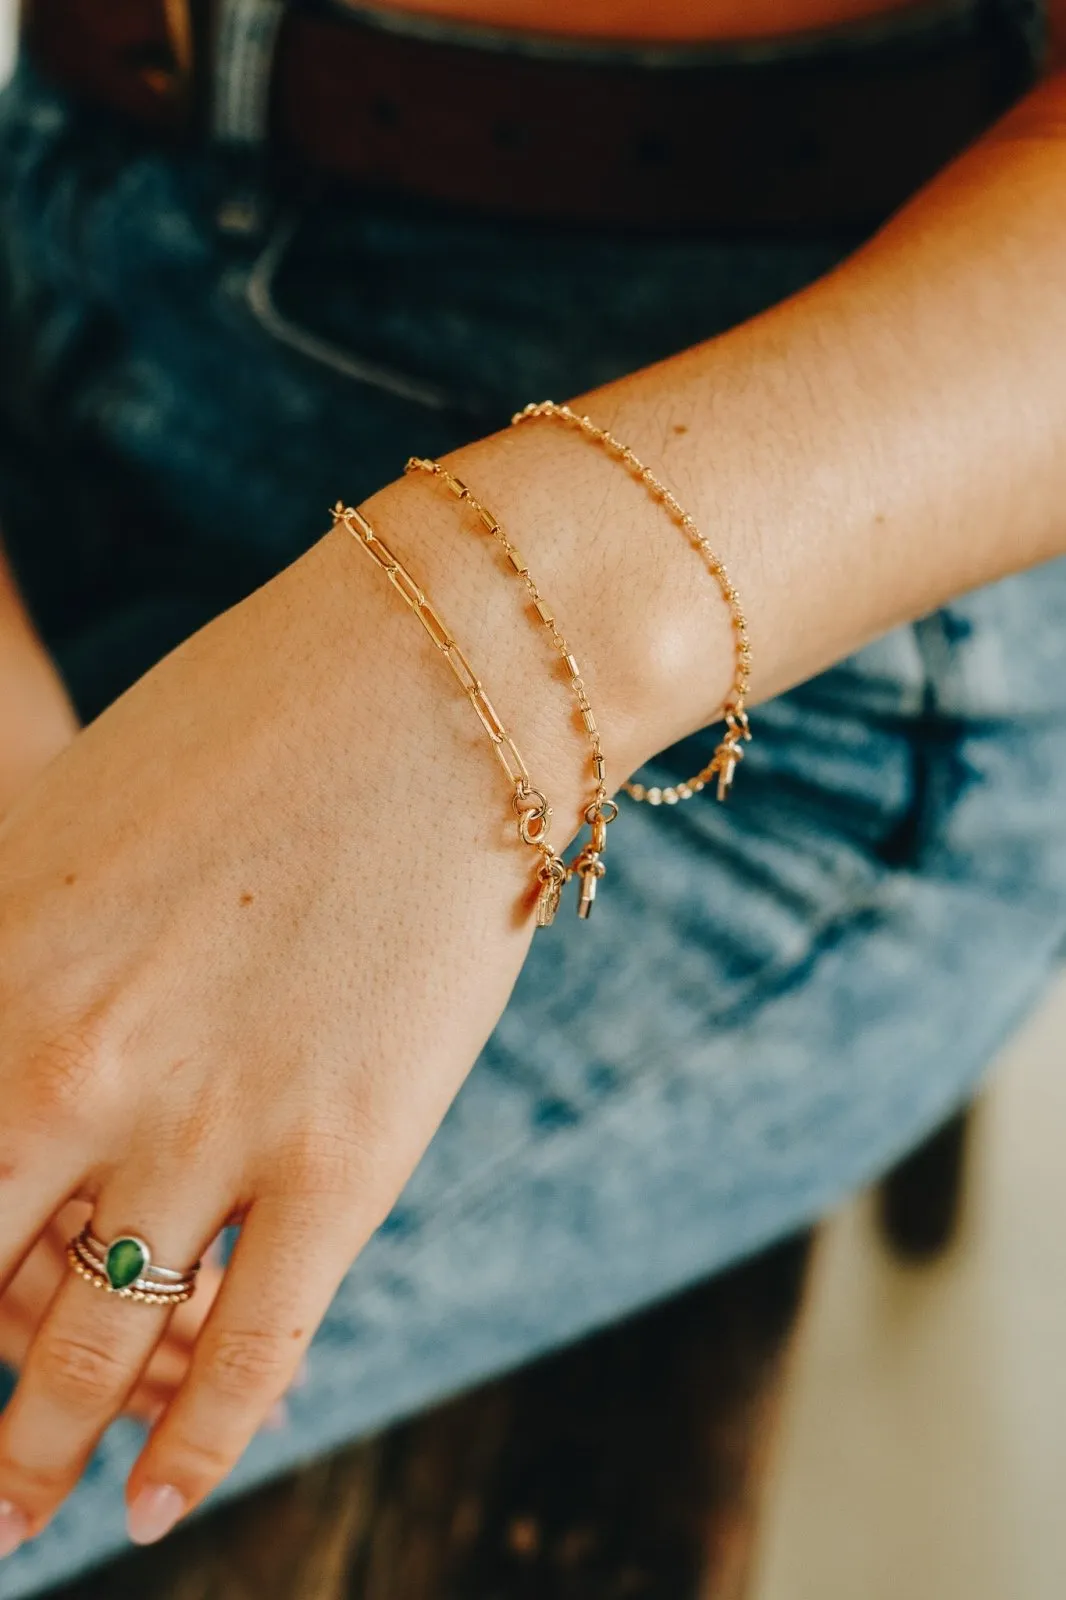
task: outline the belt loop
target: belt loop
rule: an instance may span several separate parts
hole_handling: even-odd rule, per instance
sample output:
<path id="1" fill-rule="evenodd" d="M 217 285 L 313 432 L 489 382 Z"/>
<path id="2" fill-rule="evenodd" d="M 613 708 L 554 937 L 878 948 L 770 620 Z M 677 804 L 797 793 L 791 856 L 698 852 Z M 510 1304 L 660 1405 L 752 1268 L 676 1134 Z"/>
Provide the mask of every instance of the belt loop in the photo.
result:
<path id="1" fill-rule="evenodd" d="M 216 0 L 209 121 L 210 135 L 230 179 L 227 195 L 218 208 L 217 219 L 223 231 L 240 234 L 256 233 L 264 222 L 263 190 L 270 124 L 271 92 L 277 42 L 288 0 Z"/>

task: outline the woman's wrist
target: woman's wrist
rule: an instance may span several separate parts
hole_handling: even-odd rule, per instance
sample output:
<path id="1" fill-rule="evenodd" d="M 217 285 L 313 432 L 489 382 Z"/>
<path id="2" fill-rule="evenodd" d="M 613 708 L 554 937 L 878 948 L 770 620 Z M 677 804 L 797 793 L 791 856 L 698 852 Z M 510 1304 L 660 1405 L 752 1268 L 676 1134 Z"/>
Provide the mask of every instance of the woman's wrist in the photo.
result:
<path id="1" fill-rule="evenodd" d="M 564 428 L 539 422 L 491 436 L 448 456 L 447 463 L 491 509 L 525 560 L 577 658 L 604 744 L 608 785 L 614 789 L 651 754 L 714 718 L 727 696 L 735 664 L 730 617 L 715 583 L 684 535 L 619 465 Z M 393 482 L 367 502 L 368 515 L 419 575 L 474 661 L 497 707 L 538 769 L 550 774 L 576 824 L 586 800 L 588 753 L 568 681 L 521 588 L 509 581 L 506 561 L 479 521 L 430 479 L 418 477 Z"/>

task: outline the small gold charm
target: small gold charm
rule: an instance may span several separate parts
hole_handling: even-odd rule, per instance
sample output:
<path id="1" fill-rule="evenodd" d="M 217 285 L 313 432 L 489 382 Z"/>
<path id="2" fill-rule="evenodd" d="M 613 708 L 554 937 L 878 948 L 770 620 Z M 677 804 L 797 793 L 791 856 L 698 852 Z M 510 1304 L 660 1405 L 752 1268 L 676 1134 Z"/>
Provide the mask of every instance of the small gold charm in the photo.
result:
<path id="1" fill-rule="evenodd" d="M 560 904 L 562 890 L 567 880 L 567 872 L 564 864 L 558 857 L 549 856 L 538 870 L 538 877 L 541 885 L 536 905 L 536 923 L 538 927 L 549 927 L 554 920 Z"/>
<path id="2" fill-rule="evenodd" d="M 737 763 L 735 753 L 730 751 L 719 768 L 718 774 L 716 795 L 718 802 L 725 802 L 734 778 Z"/>
<path id="3" fill-rule="evenodd" d="M 538 897 L 536 908 L 536 926 L 543 928 L 548 927 L 553 923 L 559 907 L 561 896 L 561 888 L 552 878 L 542 884 Z"/>
<path id="4" fill-rule="evenodd" d="M 577 909 L 578 916 L 583 920 L 588 920 L 596 897 L 598 882 L 605 874 L 606 869 L 597 850 L 589 849 L 581 853 L 574 868 L 582 880 Z"/>
<path id="5" fill-rule="evenodd" d="M 716 750 L 716 759 L 718 775 L 716 793 L 718 802 L 724 802 L 729 794 L 735 776 L 736 768 L 744 753 L 742 748 L 730 736 Z"/>

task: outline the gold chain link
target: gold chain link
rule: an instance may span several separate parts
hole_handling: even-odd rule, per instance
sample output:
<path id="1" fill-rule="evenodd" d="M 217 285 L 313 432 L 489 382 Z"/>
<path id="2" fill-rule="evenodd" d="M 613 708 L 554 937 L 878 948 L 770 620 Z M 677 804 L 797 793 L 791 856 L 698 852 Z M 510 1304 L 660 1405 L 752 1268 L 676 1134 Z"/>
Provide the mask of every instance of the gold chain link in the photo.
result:
<path id="1" fill-rule="evenodd" d="M 581 722 L 591 750 L 591 763 L 595 786 L 593 795 L 583 813 L 584 821 L 594 830 L 591 843 L 579 852 L 567 866 L 567 876 L 579 875 L 583 881 L 578 911 L 586 919 L 591 911 L 598 881 L 605 871 L 601 858 L 606 846 L 606 828 L 619 812 L 606 787 L 605 760 L 598 726 L 577 660 L 532 575 L 525 559 L 506 533 L 498 520 L 459 477 L 438 461 L 427 458 L 410 457 L 404 470 L 409 473 L 421 472 L 437 478 L 456 499 L 467 504 L 484 530 L 502 547 L 511 573 L 522 582 L 529 595 L 534 613 L 549 634 L 565 669 L 570 687 L 578 706 Z"/>
<path id="2" fill-rule="evenodd" d="M 338 501 L 332 510 L 334 526 L 342 524 L 368 556 L 383 571 L 406 605 L 414 612 L 437 651 L 445 658 L 464 695 L 469 699 L 493 747 L 493 751 L 512 788 L 512 803 L 519 840 L 536 850 L 541 858 L 537 871 L 538 895 L 538 924 L 546 925 L 541 911 L 549 890 L 566 882 L 567 866 L 548 841 L 553 811 L 541 791 L 532 785 L 526 763 L 484 690 L 483 685 L 443 619 L 405 565 L 375 531 L 366 517 L 358 510 Z"/>
<path id="3" fill-rule="evenodd" d="M 703 790 L 712 777 L 717 776 L 717 799 L 725 800 L 733 781 L 736 767 L 743 755 L 743 743 L 750 742 L 751 734 L 745 704 L 750 685 L 751 653 L 746 620 L 737 592 L 724 565 L 694 521 L 663 482 L 611 433 L 567 405 L 547 401 L 531 403 L 512 417 L 512 426 L 534 418 L 554 418 L 572 427 L 617 459 L 655 500 L 659 501 L 704 559 L 728 609 L 734 636 L 734 677 L 723 711 L 727 730 L 708 764 L 692 777 L 679 784 L 660 788 L 627 781 L 623 788 L 632 799 L 653 804 L 675 804 Z"/>

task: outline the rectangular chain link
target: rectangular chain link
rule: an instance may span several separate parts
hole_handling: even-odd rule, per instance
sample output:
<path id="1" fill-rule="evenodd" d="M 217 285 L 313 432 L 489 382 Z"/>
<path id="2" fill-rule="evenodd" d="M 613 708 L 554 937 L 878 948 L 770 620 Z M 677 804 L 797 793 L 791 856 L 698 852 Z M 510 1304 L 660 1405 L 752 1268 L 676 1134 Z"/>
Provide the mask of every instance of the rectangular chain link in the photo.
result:
<path id="1" fill-rule="evenodd" d="M 376 533 L 362 512 L 338 502 L 332 512 L 335 525 L 342 524 L 379 569 L 384 571 L 394 589 L 419 620 L 435 649 L 444 657 L 465 697 L 469 700 L 490 741 L 497 760 L 510 785 L 519 838 L 536 851 L 540 859 L 537 871 L 537 921 L 540 926 L 548 925 L 557 903 L 560 885 L 566 881 L 567 869 L 547 840 L 552 812 L 541 792 L 532 785 L 526 763 L 467 658 L 442 617 L 403 562 Z M 456 478 L 456 493 L 464 499 L 469 494 Z"/>

